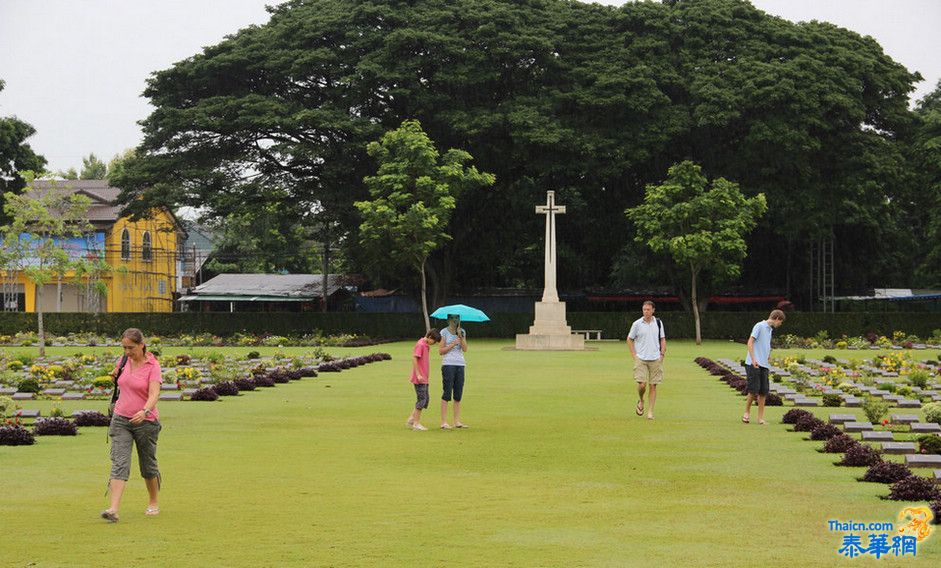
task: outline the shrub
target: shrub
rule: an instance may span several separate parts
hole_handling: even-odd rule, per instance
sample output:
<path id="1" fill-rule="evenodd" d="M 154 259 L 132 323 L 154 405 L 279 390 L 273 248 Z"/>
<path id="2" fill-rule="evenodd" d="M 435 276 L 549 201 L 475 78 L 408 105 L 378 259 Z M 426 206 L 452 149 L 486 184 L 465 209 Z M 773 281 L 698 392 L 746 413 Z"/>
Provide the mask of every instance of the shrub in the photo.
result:
<path id="1" fill-rule="evenodd" d="M 921 453 L 941 454 L 941 436 L 930 434 L 918 436 L 917 440 L 919 444 L 919 449 Z"/>
<path id="2" fill-rule="evenodd" d="M 251 351 L 246 354 L 246 359 L 250 360 L 255 359 L 259 359 L 261 356 L 259 352 L 257 351 Z"/>
<path id="3" fill-rule="evenodd" d="M 811 430 L 810 440 L 828 440 L 843 433 L 839 428 L 832 424 L 823 424 Z"/>
<path id="4" fill-rule="evenodd" d="M 95 388 L 108 389 L 112 388 L 114 384 L 114 381 L 111 376 L 106 375 L 102 376 L 99 376 L 94 379 L 92 384 Z"/>
<path id="5" fill-rule="evenodd" d="M 885 483 L 894 483 L 913 474 L 907 465 L 901 463 L 881 461 L 870 466 L 861 480 L 868 482 Z"/>
<path id="6" fill-rule="evenodd" d="M 845 451 L 842 461 L 837 465 L 857 467 L 874 465 L 882 460 L 879 452 L 870 446 L 862 444 L 856 444 Z"/>
<path id="7" fill-rule="evenodd" d="M 110 426 L 110 419 L 105 415 L 96 411 L 84 411 L 75 415 L 74 420 L 75 425 L 80 427 L 91 426 L 93 427 Z"/>
<path id="8" fill-rule="evenodd" d="M 930 501 L 941 499 L 941 490 L 935 485 L 933 481 L 924 477 L 916 475 L 912 475 L 896 482 L 891 486 L 888 498 L 892 500 L 905 501 Z"/>
<path id="9" fill-rule="evenodd" d="M 766 403 L 765 401 L 766 406 L 783 406 L 783 400 L 778 394 L 769 392 L 766 396 Z"/>
<path id="10" fill-rule="evenodd" d="M 219 396 L 213 388 L 209 387 L 199 389 L 191 395 L 191 401 L 214 401 L 218 400 Z"/>
<path id="11" fill-rule="evenodd" d="M 0 396 L 0 418 L 2 418 L 13 411 L 16 407 L 16 403 L 11 397 L 5 396 Z"/>
<path id="12" fill-rule="evenodd" d="M 837 362 L 836 358 L 831 355 L 827 355 L 822 358 L 823 363 L 824 362 L 830 364 L 836 364 Z"/>
<path id="13" fill-rule="evenodd" d="M 821 420 L 812 415 L 801 417 L 794 426 L 794 432 L 811 432 L 819 426 L 825 425 L 825 423 Z"/>
<path id="14" fill-rule="evenodd" d="M 877 399 L 873 397 L 868 397 L 866 401 L 862 406 L 863 411 L 866 415 L 869 421 L 874 424 L 880 422 L 888 413 L 890 406 L 888 402 L 883 400 Z"/>
<path id="15" fill-rule="evenodd" d="M 191 356 L 186 354 L 181 354 L 176 356 L 177 364 L 180 365 L 185 365 L 189 364 L 191 360 Z"/>
<path id="16" fill-rule="evenodd" d="M 823 406 L 828 407 L 838 407 L 842 405 L 842 400 L 839 395 L 835 394 L 824 394 L 822 398 L 823 400 Z"/>
<path id="17" fill-rule="evenodd" d="M 233 382 L 240 391 L 253 391 L 256 387 L 255 380 L 251 378 L 238 378 L 233 380 Z"/>
<path id="18" fill-rule="evenodd" d="M 30 377 L 22 379 L 17 386 L 18 392 L 25 392 L 37 393 L 41 391 L 40 386 L 38 382 L 35 378 Z"/>
<path id="19" fill-rule="evenodd" d="M 883 390 L 891 393 L 895 393 L 898 387 L 894 382 L 887 382 L 879 385 L 879 388 Z"/>
<path id="20" fill-rule="evenodd" d="M 909 387 L 903 385 L 896 388 L 895 394 L 899 396 L 908 397 L 912 396 L 914 391 Z"/>
<path id="21" fill-rule="evenodd" d="M 237 385 L 232 381 L 226 381 L 215 384 L 211 388 L 220 396 L 235 396 L 239 394 L 239 389 Z"/>
<path id="22" fill-rule="evenodd" d="M 831 438 L 830 438 L 824 446 L 824 452 L 829 453 L 844 453 L 850 448 L 859 444 L 860 443 L 846 434 L 840 434 Z"/>
<path id="23" fill-rule="evenodd" d="M 929 507 L 930 507 L 933 513 L 933 519 L 931 523 L 937 525 L 941 525 L 941 498 L 930 503 Z"/>
<path id="24" fill-rule="evenodd" d="M 223 353 L 215 351 L 210 353 L 207 357 L 207 360 L 211 363 L 219 365 L 225 361 L 225 357 Z"/>
<path id="25" fill-rule="evenodd" d="M 47 435 L 74 436 L 78 433 L 76 425 L 72 422 L 63 418 L 57 417 L 52 417 L 48 418 L 38 418 L 34 427 L 34 434 L 38 436 Z"/>
<path id="26" fill-rule="evenodd" d="M 925 388 L 930 378 L 930 375 L 927 370 L 921 369 L 916 369 L 911 371 L 908 377 L 909 382 L 913 385 L 921 388 Z"/>
<path id="27" fill-rule="evenodd" d="M 0 427 L 0 445 L 16 446 L 21 445 L 31 445 L 35 443 L 34 435 L 20 425 L 5 425 Z"/>
<path id="28" fill-rule="evenodd" d="M 924 405 L 923 409 L 924 413 L 924 418 L 926 422 L 932 422 L 941 424 L 941 402 L 933 402 L 928 404 Z"/>
<path id="29" fill-rule="evenodd" d="M 802 417 L 807 416 L 813 416 L 810 412 L 803 409 L 794 408 L 785 413 L 782 418 L 782 423 L 787 424 L 796 424 L 798 420 Z"/>
<path id="30" fill-rule="evenodd" d="M 267 375 L 255 375 L 254 378 L 254 382 L 256 387 L 270 388 L 275 386 L 275 381 Z"/>

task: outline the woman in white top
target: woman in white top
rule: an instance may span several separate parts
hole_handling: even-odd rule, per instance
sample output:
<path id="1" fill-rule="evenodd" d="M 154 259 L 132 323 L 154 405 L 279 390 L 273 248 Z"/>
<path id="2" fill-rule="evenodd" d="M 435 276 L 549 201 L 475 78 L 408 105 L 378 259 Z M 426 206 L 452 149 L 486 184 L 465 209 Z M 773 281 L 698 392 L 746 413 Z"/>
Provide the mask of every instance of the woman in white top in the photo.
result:
<path id="1" fill-rule="evenodd" d="M 452 427 L 447 420 L 447 412 L 448 402 L 453 399 L 453 419 L 455 428 L 468 428 L 460 419 L 460 409 L 465 377 L 465 363 L 464 354 L 467 350 L 466 332 L 460 327 L 460 316 L 453 314 L 448 314 L 448 327 L 441 330 L 441 341 L 438 353 L 442 355 L 442 382 L 443 388 L 441 406 L 441 429 L 451 429 Z"/>

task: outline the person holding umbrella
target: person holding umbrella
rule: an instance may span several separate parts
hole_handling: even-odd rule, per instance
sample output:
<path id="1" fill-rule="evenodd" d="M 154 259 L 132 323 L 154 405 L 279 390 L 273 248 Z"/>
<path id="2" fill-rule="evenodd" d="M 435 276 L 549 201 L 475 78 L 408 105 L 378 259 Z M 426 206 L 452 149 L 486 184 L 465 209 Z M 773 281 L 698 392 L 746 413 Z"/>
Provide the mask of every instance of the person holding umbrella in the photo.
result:
<path id="1" fill-rule="evenodd" d="M 442 384 L 443 388 L 441 404 L 441 428 L 447 430 L 453 427 L 447 422 L 448 408 L 448 402 L 453 401 L 453 422 L 455 428 L 467 428 L 467 425 L 461 422 L 460 413 L 462 396 L 465 379 L 465 361 L 464 354 L 467 350 L 467 343 L 465 330 L 461 326 L 461 319 L 459 314 L 447 314 L 448 326 L 440 330 L 441 342 L 439 353 L 442 357 Z"/>

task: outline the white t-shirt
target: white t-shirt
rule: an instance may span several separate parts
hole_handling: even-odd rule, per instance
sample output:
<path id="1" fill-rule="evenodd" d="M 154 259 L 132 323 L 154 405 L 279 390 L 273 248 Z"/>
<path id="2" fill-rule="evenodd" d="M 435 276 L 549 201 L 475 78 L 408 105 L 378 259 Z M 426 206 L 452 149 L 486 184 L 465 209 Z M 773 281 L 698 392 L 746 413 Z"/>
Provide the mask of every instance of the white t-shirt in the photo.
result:
<path id="1" fill-rule="evenodd" d="M 442 366 L 447 365 L 462 366 L 466 366 L 464 354 L 461 348 L 461 344 L 459 342 L 442 356 Z M 446 327 L 440 331 L 443 345 L 446 345 L 457 339 L 457 335 L 450 332 L 449 328 Z M 464 336 L 466 337 L 466 332 L 464 332 Z"/>
<path id="2" fill-rule="evenodd" d="M 663 330 L 662 322 L 658 325 L 658 319 L 654 316 L 649 323 L 645 322 L 643 317 L 642 317 L 633 322 L 628 337 L 635 342 L 635 351 L 640 359 L 646 361 L 652 361 L 660 359 L 660 338 L 665 338 L 665 334 Z"/>

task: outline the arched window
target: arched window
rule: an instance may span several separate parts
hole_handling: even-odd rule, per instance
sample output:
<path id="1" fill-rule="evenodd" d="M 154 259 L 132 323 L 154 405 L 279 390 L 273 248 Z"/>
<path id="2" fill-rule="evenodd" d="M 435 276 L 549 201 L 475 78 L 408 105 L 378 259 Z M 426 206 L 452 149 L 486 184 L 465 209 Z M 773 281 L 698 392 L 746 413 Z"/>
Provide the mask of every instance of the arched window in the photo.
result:
<path id="1" fill-rule="evenodd" d="M 152 261 L 153 257 L 151 236 L 149 232 L 144 232 L 142 240 L 142 260 L 147 261 Z"/>
<path id="2" fill-rule="evenodd" d="M 122 232 L 121 239 L 121 259 L 127 261 L 125 260 L 130 260 L 131 252 L 131 247 L 129 231 L 126 227 Z"/>

